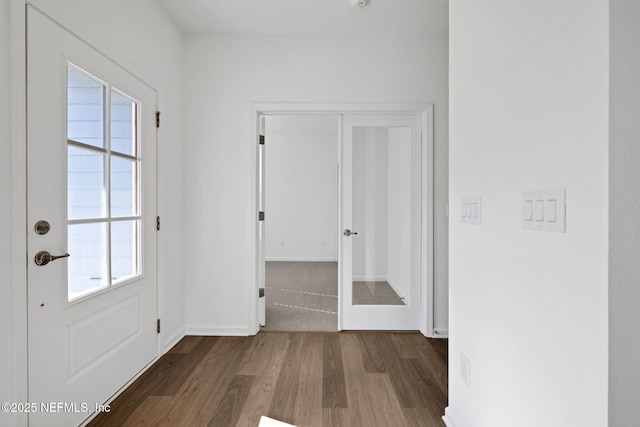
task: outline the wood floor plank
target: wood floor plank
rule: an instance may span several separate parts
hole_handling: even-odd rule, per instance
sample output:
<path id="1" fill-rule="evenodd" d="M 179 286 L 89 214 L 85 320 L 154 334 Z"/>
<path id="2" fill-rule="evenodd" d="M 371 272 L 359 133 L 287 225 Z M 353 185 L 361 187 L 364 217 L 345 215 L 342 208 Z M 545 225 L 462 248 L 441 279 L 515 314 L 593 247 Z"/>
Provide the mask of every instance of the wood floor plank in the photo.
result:
<path id="1" fill-rule="evenodd" d="M 109 425 L 113 426 L 120 425 L 124 427 L 155 426 L 161 425 L 163 421 L 167 416 L 168 412 L 172 410 L 172 398 L 168 396 L 148 396 L 125 421 L 121 424 L 114 420 L 111 420 Z"/>
<path id="2" fill-rule="evenodd" d="M 298 426 L 317 426 L 322 425 L 323 415 L 323 410 L 322 406 L 323 398 L 322 394 L 323 386 L 323 339 L 325 334 L 319 333 L 313 333 L 305 335 L 301 356 L 303 361 L 301 370 L 294 413 L 294 424 Z"/>
<path id="3" fill-rule="evenodd" d="M 349 407 L 349 425 L 354 426 L 375 426 L 377 422 L 373 414 L 374 410 L 373 408 L 374 402 L 369 398 L 367 389 L 368 385 L 366 378 L 367 374 L 365 367 L 361 342 L 357 333 L 345 333 L 340 335 L 341 344 L 345 377 L 345 382 Z"/>
<path id="4" fill-rule="evenodd" d="M 404 359 L 400 355 L 394 345 L 390 334 L 375 334 L 373 337 L 373 346 L 386 367 L 395 392 L 400 403 L 403 408 L 416 407 L 422 407 L 423 403 L 421 402 L 420 397 L 416 396 L 413 389 L 415 382 L 413 378 L 414 373 L 410 371 L 411 365 L 406 363 L 402 363 Z"/>
<path id="5" fill-rule="evenodd" d="M 368 374 L 367 379 L 368 385 L 367 389 L 371 400 L 377 402 L 373 407 L 376 420 L 378 425 L 393 427 L 402 427 L 406 425 L 406 422 L 403 411 L 397 397 L 390 379 L 389 374 Z"/>
<path id="6" fill-rule="evenodd" d="M 201 340 L 206 338 L 201 336 L 186 336 L 179 341 L 174 347 L 169 350 L 170 353 L 189 353 Z"/>
<path id="7" fill-rule="evenodd" d="M 323 367 L 322 376 L 323 380 L 322 385 L 322 408 L 346 408 L 348 407 L 345 383 L 344 371 L 341 346 L 339 335 L 335 333 L 328 333 L 323 335 Z"/>
<path id="8" fill-rule="evenodd" d="M 446 364 L 448 363 L 448 339 L 428 339 L 433 348 L 439 355 L 441 360 Z"/>
<path id="9" fill-rule="evenodd" d="M 387 372 L 383 359 L 375 343 L 376 339 L 376 334 L 370 333 L 362 333 L 358 335 L 362 348 L 362 353 L 364 365 L 367 373 L 383 373 Z"/>
<path id="10" fill-rule="evenodd" d="M 183 360 L 165 373 L 167 374 L 155 379 L 154 389 L 149 393 L 152 395 L 174 396 L 183 385 L 187 379 L 202 360 L 205 355 L 214 347 L 218 339 L 217 337 L 200 337 L 201 339 L 197 341 L 188 353 L 174 353 L 177 354 L 184 354 Z"/>
<path id="11" fill-rule="evenodd" d="M 411 358 L 418 359 L 425 356 L 423 354 L 417 346 L 415 340 L 416 334 L 392 334 L 391 338 L 399 353 L 401 357 L 406 358 Z"/>
<path id="12" fill-rule="evenodd" d="M 89 426 L 96 427 L 118 425 L 122 424 L 145 400 L 152 393 L 159 389 L 156 387 L 162 382 L 163 378 L 170 374 L 173 370 L 187 356 L 182 353 L 168 353 L 163 356 L 115 399 L 110 406 L 112 411 L 101 413 L 90 422 Z"/>
<path id="13" fill-rule="evenodd" d="M 221 337 L 194 370 L 180 389 L 174 401 L 174 407 L 180 408 L 180 411 L 172 411 L 164 421 L 162 425 L 174 426 L 178 425 L 203 426 L 207 424 L 233 378 L 240 362 L 239 358 L 242 354 L 244 342 L 242 337 Z"/>
<path id="14" fill-rule="evenodd" d="M 427 363 L 422 365 L 430 371 L 440 387 L 444 391 L 445 395 L 448 388 L 448 372 L 446 359 L 443 361 L 441 353 L 441 349 L 437 351 L 436 347 L 443 348 L 446 352 L 447 344 L 445 339 L 430 339 L 417 335 L 410 335 L 400 338 L 414 347 L 420 354 L 414 359 L 425 359 Z M 444 348 L 443 346 L 442 342 L 444 342 Z"/>
<path id="15" fill-rule="evenodd" d="M 443 355 L 447 350 L 447 340 L 428 340 L 418 334 L 374 333 L 281 333 L 269 332 L 253 337 L 188 337 L 161 358 L 111 404 L 111 412 L 99 415 L 88 425 L 113 426 L 227 426 L 256 427 L 262 414 L 299 426 L 366 426 L 377 427 L 410 426 L 443 427 L 441 417 L 447 404 L 446 364 Z"/>
<path id="16" fill-rule="evenodd" d="M 398 336 L 397 339 L 407 342 L 407 345 L 413 346 L 419 353 L 419 355 L 411 358 L 418 358 L 422 357 L 427 358 L 430 362 L 440 366 L 446 366 L 448 362 L 447 357 L 447 339 L 437 339 L 427 338 L 420 335 L 410 334 L 406 336 Z"/>
<path id="17" fill-rule="evenodd" d="M 435 414 L 427 408 L 405 408 L 403 410 L 407 427 L 446 427 L 442 418 L 442 414 Z"/>
<path id="18" fill-rule="evenodd" d="M 408 359 L 402 358 L 392 339 L 392 334 L 379 334 L 375 336 L 374 344 L 384 362 L 389 367 L 389 376 L 402 408 L 417 408 L 432 407 L 443 402 L 446 407 L 446 392 L 443 393 L 438 380 L 428 369 L 424 368 L 425 362 L 417 359 Z"/>
<path id="19" fill-rule="evenodd" d="M 255 378 L 254 376 L 237 375 L 232 380 L 224 394 L 224 396 L 214 411 L 214 415 L 208 423 L 208 427 L 226 427 L 235 425 L 239 418 L 253 382 Z"/>
<path id="20" fill-rule="evenodd" d="M 282 421 L 286 423 L 293 424 L 301 367 L 303 362 L 301 357 L 304 335 L 301 333 L 290 333 L 290 341 L 286 356 L 280 370 L 276 383 L 270 407 L 267 416 Z"/>
<path id="21" fill-rule="evenodd" d="M 441 415 L 442 408 L 447 406 L 447 390 L 441 388 L 433 374 L 430 370 L 426 368 L 424 363 L 422 363 L 416 359 L 409 359 L 403 363 L 411 364 L 408 371 L 414 373 L 413 382 L 412 386 L 415 392 L 416 397 L 420 400 L 421 404 L 414 407 L 427 408 L 435 415 Z"/>
<path id="22" fill-rule="evenodd" d="M 272 363 L 272 357 L 278 346 L 287 345 L 288 341 L 288 336 L 286 333 L 272 332 L 261 333 L 253 337 L 247 337 L 252 339 L 251 346 L 247 349 L 246 356 L 242 362 L 237 374 L 244 375 L 252 375 L 256 376 Z"/>
<path id="23" fill-rule="evenodd" d="M 350 427 L 351 425 L 349 419 L 349 409 L 343 408 L 327 408 L 323 409 L 322 408 L 323 414 L 322 426 L 331 427 Z M 319 424 L 313 424 L 316 425 L 321 425 Z"/>
<path id="24" fill-rule="evenodd" d="M 259 369 L 258 364 L 261 360 L 261 352 L 262 348 L 268 340 L 264 339 L 263 334 L 259 334 L 255 336 L 247 337 L 249 343 L 246 350 L 237 373 L 240 375 L 253 375 L 255 376 Z"/>
<path id="25" fill-rule="evenodd" d="M 268 414 L 275 388 L 276 381 L 288 350 L 289 342 L 289 333 L 262 333 L 257 336 L 262 338 L 259 350 L 256 350 L 254 354 L 255 360 L 249 362 L 244 364 L 239 373 L 244 374 L 251 372 L 255 374 L 255 379 L 248 396 L 242 413 L 239 418 L 237 425 L 245 427 L 254 427 L 258 425 L 259 420 L 262 415 Z"/>

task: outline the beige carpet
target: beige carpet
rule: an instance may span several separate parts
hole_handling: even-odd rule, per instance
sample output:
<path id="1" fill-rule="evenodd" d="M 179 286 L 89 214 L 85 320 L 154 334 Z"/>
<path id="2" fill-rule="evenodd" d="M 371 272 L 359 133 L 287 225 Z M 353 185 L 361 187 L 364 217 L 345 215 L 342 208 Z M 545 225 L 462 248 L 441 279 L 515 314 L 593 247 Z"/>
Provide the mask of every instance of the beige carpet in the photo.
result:
<path id="1" fill-rule="evenodd" d="M 266 296 L 266 324 L 262 329 L 266 331 L 337 331 L 338 291 L 338 262 L 266 262 Z M 353 305 L 404 305 L 404 302 L 387 282 L 353 282 Z"/>
<path id="2" fill-rule="evenodd" d="M 266 284 L 265 288 L 266 308 L 266 324 L 263 330 L 282 331 L 337 331 L 338 285 L 338 262 L 266 262 Z"/>

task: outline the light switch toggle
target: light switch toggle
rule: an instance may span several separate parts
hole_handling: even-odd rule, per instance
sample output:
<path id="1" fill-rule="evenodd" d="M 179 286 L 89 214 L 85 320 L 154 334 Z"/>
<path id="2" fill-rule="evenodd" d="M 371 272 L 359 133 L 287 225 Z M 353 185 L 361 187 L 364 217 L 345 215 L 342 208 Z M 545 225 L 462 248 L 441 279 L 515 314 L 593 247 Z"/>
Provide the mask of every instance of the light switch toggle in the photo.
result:
<path id="1" fill-rule="evenodd" d="M 545 201 L 544 206 L 544 217 L 545 221 L 549 222 L 553 222 L 552 223 L 556 221 L 557 211 L 557 201 L 552 199 L 550 199 Z"/>
<path id="2" fill-rule="evenodd" d="M 523 210 L 524 208 L 523 215 L 523 220 L 528 221 L 532 221 L 533 219 L 533 201 L 529 200 L 524 201 Z"/>
<path id="3" fill-rule="evenodd" d="M 535 221 L 540 222 L 544 221 L 544 211 L 545 201 L 543 200 L 535 200 L 534 209 L 534 217 Z"/>

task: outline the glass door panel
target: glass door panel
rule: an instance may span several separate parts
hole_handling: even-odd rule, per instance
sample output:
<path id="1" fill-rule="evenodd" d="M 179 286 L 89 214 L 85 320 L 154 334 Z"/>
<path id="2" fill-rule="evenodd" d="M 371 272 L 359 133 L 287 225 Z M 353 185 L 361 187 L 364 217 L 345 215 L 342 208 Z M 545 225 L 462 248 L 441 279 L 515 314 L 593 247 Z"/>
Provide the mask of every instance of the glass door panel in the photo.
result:
<path id="1" fill-rule="evenodd" d="M 111 159 L 111 217 L 132 217 L 138 215 L 137 178 L 137 161 L 126 158 L 123 158 L 113 155 Z"/>
<path id="2" fill-rule="evenodd" d="M 411 223 L 410 219 L 411 203 L 411 135 L 410 128 L 365 127 L 353 129 L 353 227 L 358 234 L 353 237 L 353 305 L 405 305 L 409 300 L 411 262 L 410 249 Z"/>
<path id="3" fill-rule="evenodd" d="M 137 146 L 136 142 L 137 138 L 136 126 L 137 118 L 137 104 L 125 96 L 117 92 L 112 90 L 110 102 L 111 102 L 111 151 L 131 156 L 136 156 Z"/>
<path id="4" fill-rule="evenodd" d="M 104 218 L 106 214 L 106 195 L 104 191 L 106 180 L 106 163 L 105 153 L 76 146 L 69 144 L 67 150 L 67 178 L 68 182 L 67 191 L 68 202 L 67 206 L 68 218 L 73 219 Z"/>
<path id="5" fill-rule="evenodd" d="M 123 221 L 113 222 L 111 226 L 111 265 L 112 283 L 116 283 L 124 281 L 137 275 L 138 269 L 138 261 L 139 257 L 138 248 L 140 221 L 136 220 L 133 221 Z"/>
<path id="6" fill-rule="evenodd" d="M 67 135 L 68 139 L 84 144 L 100 148 L 105 148 L 104 127 L 104 111 L 105 85 L 95 78 L 84 73 L 72 66 L 69 66 L 67 72 Z"/>
<path id="7" fill-rule="evenodd" d="M 140 231 L 142 218 L 140 210 L 140 170 L 142 161 L 139 155 L 139 104 L 120 91 L 70 63 L 67 70 L 67 195 L 68 249 L 74 255 L 68 265 L 68 301 L 73 300 L 141 275 L 139 259 L 141 255 Z"/>
<path id="8" fill-rule="evenodd" d="M 106 223 L 90 223 L 86 224 L 68 225 L 68 252 L 74 255 L 68 259 L 68 299 L 73 300 L 108 286 L 105 255 L 107 251 L 105 235 L 107 236 Z"/>

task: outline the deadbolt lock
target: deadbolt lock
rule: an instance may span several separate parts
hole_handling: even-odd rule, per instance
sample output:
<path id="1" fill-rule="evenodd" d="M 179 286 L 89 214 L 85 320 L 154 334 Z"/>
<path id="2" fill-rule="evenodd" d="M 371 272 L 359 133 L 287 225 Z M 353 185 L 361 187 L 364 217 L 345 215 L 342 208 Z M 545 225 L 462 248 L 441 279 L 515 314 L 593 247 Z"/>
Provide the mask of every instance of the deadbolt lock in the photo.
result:
<path id="1" fill-rule="evenodd" d="M 45 220 L 41 220 L 35 223 L 34 229 L 35 233 L 39 235 L 43 235 L 47 234 L 50 230 L 50 223 Z"/>

